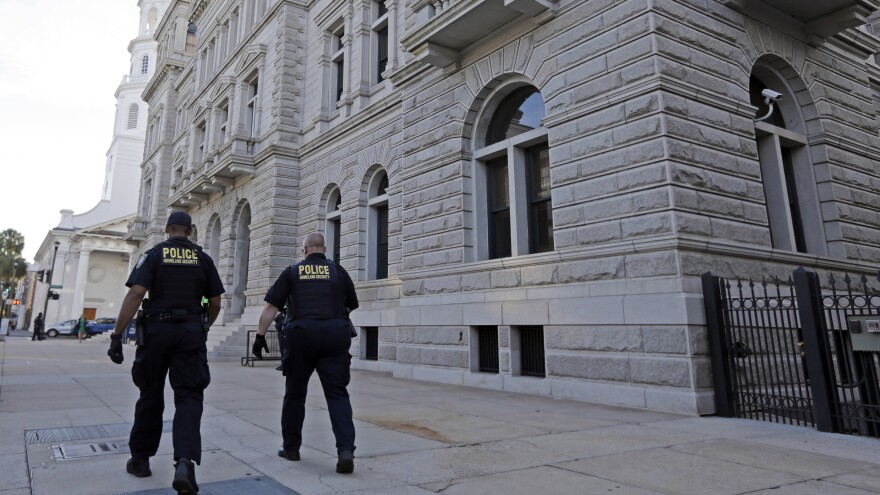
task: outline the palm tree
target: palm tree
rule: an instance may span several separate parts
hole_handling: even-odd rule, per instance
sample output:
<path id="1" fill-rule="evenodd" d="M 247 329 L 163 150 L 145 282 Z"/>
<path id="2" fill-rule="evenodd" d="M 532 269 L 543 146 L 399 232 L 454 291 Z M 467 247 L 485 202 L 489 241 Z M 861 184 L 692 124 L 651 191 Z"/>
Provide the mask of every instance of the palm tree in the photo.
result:
<path id="1" fill-rule="evenodd" d="M 25 260 L 21 255 L 24 245 L 24 239 L 21 233 L 13 229 L 8 229 L 0 233 L 0 291 L 2 291 L 2 304 L 0 304 L 0 317 L 5 316 L 6 300 L 15 298 L 15 294 L 17 283 L 26 273 L 27 264 Z"/>

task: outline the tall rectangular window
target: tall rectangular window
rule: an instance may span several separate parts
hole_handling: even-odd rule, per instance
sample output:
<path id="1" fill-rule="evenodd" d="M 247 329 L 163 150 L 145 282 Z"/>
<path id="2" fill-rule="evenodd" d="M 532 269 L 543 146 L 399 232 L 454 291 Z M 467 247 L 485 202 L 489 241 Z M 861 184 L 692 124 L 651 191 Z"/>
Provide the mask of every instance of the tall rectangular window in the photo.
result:
<path id="1" fill-rule="evenodd" d="M 373 2 L 372 12 L 373 20 L 371 25 L 372 35 L 372 51 L 374 58 L 371 81 L 375 85 L 385 80 L 382 74 L 386 70 L 388 62 L 389 46 L 389 42 L 388 38 L 389 32 L 389 20 L 388 11 L 383 0 L 377 0 Z"/>
<path id="2" fill-rule="evenodd" d="M 341 257 L 341 212 L 340 208 L 341 202 L 341 197 L 337 189 L 328 198 L 326 220 L 327 239 L 329 243 L 329 249 L 332 259 L 339 264 Z"/>
<path id="3" fill-rule="evenodd" d="M 376 279 L 384 279 L 388 278 L 388 255 L 389 251 L 388 240 L 388 205 L 387 204 L 376 207 L 377 219 L 377 249 L 376 272 Z"/>
<path id="4" fill-rule="evenodd" d="M 226 137 L 229 121 L 229 101 L 227 100 L 221 105 L 218 117 L 218 127 L 217 138 L 216 142 L 220 145 L 224 144 L 226 141 Z"/>
<path id="5" fill-rule="evenodd" d="M 332 54 L 331 56 L 332 66 L 331 103 L 336 103 L 341 101 L 344 90 L 345 60 L 344 45 L 344 36 L 345 38 L 344 25 L 332 34 L 331 47 Z"/>
<path id="6" fill-rule="evenodd" d="M 152 190 L 153 180 L 146 180 L 144 188 L 145 188 L 144 195 L 144 207 L 143 205 L 144 218 L 148 219 L 151 217 L 152 209 Z"/>
<path id="7" fill-rule="evenodd" d="M 148 74 L 149 70 L 149 56 L 145 54 L 142 58 L 141 74 L 145 75 Z"/>
<path id="8" fill-rule="evenodd" d="M 196 137 L 195 141 L 197 148 L 196 147 L 195 162 L 200 163 L 204 160 L 205 156 L 206 148 L 206 122 L 202 121 L 196 128 Z"/>
<path id="9" fill-rule="evenodd" d="M 545 143 L 526 150 L 528 172 L 529 216 L 530 248 L 531 253 L 545 252 L 554 250 L 550 173 L 549 146 Z"/>
<path id="10" fill-rule="evenodd" d="M 246 130 L 249 137 L 253 138 L 257 137 L 258 117 L 259 89 L 258 78 L 253 78 L 248 84 L 246 110 Z"/>
<path id="11" fill-rule="evenodd" d="M 521 362 L 520 368 L 522 376 L 546 377 L 543 327 L 539 326 L 523 326 L 518 328 Z"/>
<path id="12" fill-rule="evenodd" d="M 370 209 L 369 230 L 368 234 L 370 250 L 368 265 L 368 279 L 388 279 L 389 231 L 388 225 L 389 219 L 389 198 L 387 193 L 388 181 L 387 175 L 384 171 L 374 176 L 370 186 L 368 204 Z"/>
<path id="13" fill-rule="evenodd" d="M 807 253 L 806 239 L 804 232 L 803 218 L 800 209 L 792 156 L 792 150 L 787 147 L 781 147 L 782 166 L 788 198 L 788 207 L 790 212 L 796 252 Z"/>
<path id="14" fill-rule="evenodd" d="M 488 162 L 486 166 L 487 172 L 489 211 L 489 241 L 490 259 L 502 258 L 511 256 L 512 251 L 511 246 L 510 207 L 509 180 L 507 156 Z"/>
<path id="15" fill-rule="evenodd" d="M 477 340 L 478 350 L 478 369 L 480 372 L 493 373 L 498 373 L 499 369 L 498 326 L 480 326 L 477 329 L 478 342 Z"/>
<path id="16" fill-rule="evenodd" d="M 363 327 L 363 339 L 365 346 L 364 358 L 367 360 L 378 360 L 378 327 Z"/>
<path id="17" fill-rule="evenodd" d="M 340 219 L 330 221 L 333 225 L 333 253 L 332 251 L 333 260 L 338 263 L 341 258 L 341 230 Z"/>

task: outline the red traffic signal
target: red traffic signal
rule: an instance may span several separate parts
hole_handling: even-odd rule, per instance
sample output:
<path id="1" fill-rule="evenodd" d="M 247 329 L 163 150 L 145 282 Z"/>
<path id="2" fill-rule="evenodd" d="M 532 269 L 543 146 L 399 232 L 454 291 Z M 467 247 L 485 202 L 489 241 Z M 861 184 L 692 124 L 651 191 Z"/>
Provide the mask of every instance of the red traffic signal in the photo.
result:
<path id="1" fill-rule="evenodd" d="M 13 305 L 20 305 L 20 300 L 18 299 L 14 299 L 13 301 Z"/>

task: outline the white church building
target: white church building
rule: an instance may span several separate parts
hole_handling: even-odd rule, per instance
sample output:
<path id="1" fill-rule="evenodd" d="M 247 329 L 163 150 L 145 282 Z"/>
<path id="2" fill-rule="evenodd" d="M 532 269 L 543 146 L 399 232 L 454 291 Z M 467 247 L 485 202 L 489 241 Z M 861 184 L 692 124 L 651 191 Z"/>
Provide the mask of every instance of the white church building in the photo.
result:
<path id="1" fill-rule="evenodd" d="M 123 239 L 136 212 L 140 179 L 140 171 L 146 131 L 147 107 L 141 96 L 155 69 L 157 43 L 153 37 L 155 28 L 171 0 L 139 0 L 140 20 L 137 36 L 128 45 L 132 64 L 114 94 L 117 100 L 112 139 L 107 155 L 104 184 L 100 201 L 89 211 L 77 214 L 68 209 L 61 210 L 61 221 L 45 237 L 35 257 L 39 270 L 54 267 L 51 282 L 60 299 L 48 301 L 46 324 L 51 324 L 85 315 L 87 319 L 116 315 L 123 293 L 133 247 Z M 32 317 L 42 312 L 49 287 L 47 280 L 37 286 Z"/>

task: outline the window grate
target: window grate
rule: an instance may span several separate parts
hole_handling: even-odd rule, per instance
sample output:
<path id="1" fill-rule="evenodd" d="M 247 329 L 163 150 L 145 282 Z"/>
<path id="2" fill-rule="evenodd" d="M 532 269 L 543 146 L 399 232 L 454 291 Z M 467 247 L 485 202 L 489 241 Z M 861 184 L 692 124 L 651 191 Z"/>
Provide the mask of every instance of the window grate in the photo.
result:
<path id="1" fill-rule="evenodd" d="M 377 361 L 378 359 L 378 327 L 364 327 L 364 337 L 366 342 L 365 355 L 365 359 Z"/>
<path id="2" fill-rule="evenodd" d="M 498 331 L 497 326 L 484 326 L 477 329 L 478 333 L 479 369 L 480 372 L 494 373 L 499 373 L 498 338 Z"/>
<path id="3" fill-rule="evenodd" d="M 521 351 L 521 373 L 523 376 L 546 377 L 545 362 L 543 328 L 539 326 L 525 326 L 519 328 Z"/>

